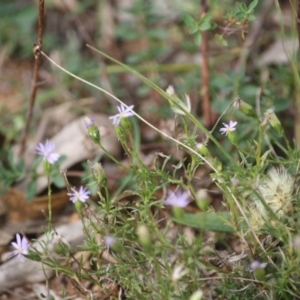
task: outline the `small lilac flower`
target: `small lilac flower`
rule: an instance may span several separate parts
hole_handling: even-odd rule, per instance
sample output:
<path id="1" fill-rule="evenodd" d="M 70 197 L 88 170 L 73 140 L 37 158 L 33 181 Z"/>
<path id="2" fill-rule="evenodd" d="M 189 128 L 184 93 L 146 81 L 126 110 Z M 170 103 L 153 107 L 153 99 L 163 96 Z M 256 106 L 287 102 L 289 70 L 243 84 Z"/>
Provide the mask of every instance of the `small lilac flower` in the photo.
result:
<path id="1" fill-rule="evenodd" d="M 54 296 L 49 292 L 48 292 L 45 299 L 50 300 L 55 300 Z"/>
<path id="2" fill-rule="evenodd" d="M 112 236 L 106 236 L 104 239 L 104 243 L 107 248 L 109 248 L 113 247 L 114 243 L 115 245 L 116 239 L 116 238 Z"/>
<path id="3" fill-rule="evenodd" d="M 55 145 L 48 140 L 46 140 L 45 144 L 39 143 L 40 144 L 36 147 L 37 153 L 37 154 L 43 156 L 43 159 L 48 161 L 51 165 L 52 164 L 58 160 L 60 156 L 58 153 L 54 153 Z"/>
<path id="4" fill-rule="evenodd" d="M 18 259 L 22 261 L 24 261 L 24 256 L 22 255 L 26 255 L 30 252 L 28 252 L 29 245 L 28 241 L 25 237 L 21 238 L 22 237 L 18 234 L 16 234 L 16 238 L 17 242 L 13 242 L 11 243 L 12 245 L 16 250 L 12 251 L 9 256 L 10 257 L 17 256 Z"/>
<path id="5" fill-rule="evenodd" d="M 225 123 L 222 124 L 226 127 L 224 127 L 220 129 L 221 133 L 222 134 L 226 133 L 224 134 L 228 135 L 228 133 L 236 130 L 235 126 L 237 125 L 237 122 L 231 121 L 230 120 L 229 125 Z"/>
<path id="6" fill-rule="evenodd" d="M 260 261 L 256 260 L 255 260 L 249 265 L 249 269 L 254 272 L 255 271 L 259 269 L 264 269 L 267 265 L 267 263 L 261 263 Z"/>
<path id="7" fill-rule="evenodd" d="M 135 105 L 128 106 L 127 109 L 123 103 L 122 102 L 120 106 L 117 106 L 117 108 L 119 112 L 120 113 L 113 116 L 112 116 L 108 118 L 113 120 L 113 124 L 114 126 L 118 126 L 120 123 L 122 118 L 133 116 L 134 116 L 134 112 L 133 114 L 132 110 L 134 106 Z"/>
<path id="8" fill-rule="evenodd" d="M 68 196 L 70 196 L 70 201 L 73 201 L 71 202 L 76 203 L 78 200 L 84 203 L 85 203 L 88 198 L 89 198 L 90 193 L 91 192 L 87 190 L 87 188 L 80 186 L 80 188 L 78 192 L 75 188 L 71 188 L 72 193 L 68 193 Z"/>
<path id="9" fill-rule="evenodd" d="M 189 193 L 186 191 L 177 191 L 175 192 L 168 192 L 168 196 L 164 201 L 165 205 L 169 205 L 175 207 L 180 207 L 182 208 L 188 205 L 189 201 Z"/>
<path id="10" fill-rule="evenodd" d="M 83 121 L 86 128 L 87 129 L 93 125 L 94 125 L 94 119 L 89 117 L 85 117 Z"/>

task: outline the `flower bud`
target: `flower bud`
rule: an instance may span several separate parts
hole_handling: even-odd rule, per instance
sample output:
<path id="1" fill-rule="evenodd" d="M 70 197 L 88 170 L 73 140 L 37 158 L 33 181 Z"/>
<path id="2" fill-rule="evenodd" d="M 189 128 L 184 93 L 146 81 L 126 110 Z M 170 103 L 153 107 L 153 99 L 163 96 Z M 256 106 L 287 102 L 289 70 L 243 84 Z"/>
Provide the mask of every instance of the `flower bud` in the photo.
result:
<path id="1" fill-rule="evenodd" d="M 132 126 L 130 120 L 127 118 L 121 118 L 121 121 L 120 122 L 122 126 L 126 132 L 131 132 L 132 130 Z"/>
<path id="2" fill-rule="evenodd" d="M 214 158 L 213 159 L 212 164 L 217 171 L 220 172 L 222 171 L 222 162 L 216 157 Z"/>
<path id="3" fill-rule="evenodd" d="M 178 218 L 178 220 L 182 220 L 184 215 L 184 211 L 183 208 L 179 207 L 173 207 L 173 212 L 176 218 Z"/>
<path id="4" fill-rule="evenodd" d="M 268 109 L 265 113 L 265 120 L 263 121 L 263 125 L 267 120 L 271 126 L 281 135 L 283 136 L 284 134 L 284 130 L 281 123 L 272 109 Z"/>
<path id="5" fill-rule="evenodd" d="M 211 157 L 211 155 L 209 151 L 208 150 L 208 149 L 204 143 L 197 143 L 196 146 L 199 153 L 206 157 Z"/>
<path id="6" fill-rule="evenodd" d="M 259 261 L 255 260 L 250 264 L 250 266 L 249 267 L 251 271 L 253 271 L 255 278 L 260 281 L 266 281 L 266 273 L 264 268 L 266 267 L 267 263 L 260 263 Z"/>
<path id="7" fill-rule="evenodd" d="M 228 133 L 228 137 L 230 141 L 231 141 L 233 145 L 237 145 L 237 137 L 235 133 L 236 132 L 231 132 L 233 131 L 229 132 Z"/>
<path id="8" fill-rule="evenodd" d="M 84 205 L 84 203 L 80 201 L 76 201 L 75 203 L 75 207 L 79 214 L 82 212 Z"/>
<path id="9" fill-rule="evenodd" d="M 101 164 L 97 162 L 96 162 L 91 165 L 91 170 L 96 181 L 99 185 L 106 185 L 107 181 L 107 177 L 105 172 Z"/>
<path id="10" fill-rule="evenodd" d="M 249 117 L 251 117 L 257 119 L 258 119 L 257 113 L 256 112 L 252 106 L 242 100 L 241 98 L 237 97 L 233 105 L 235 109 L 239 109 L 243 114 Z"/>
<path id="11" fill-rule="evenodd" d="M 172 280 L 175 284 L 176 283 L 184 276 L 188 273 L 188 272 L 187 268 L 186 270 L 183 264 L 182 264 L 175 266 L 175 267 L 172 274 Z"/>
<path id="12" fill-rule="evenodd" d="M 166 93 L 171 97 L 175 95 L 175 90 L 173 86 L 172 85 L 168 86 L 168 88 L 166 89 Z"/>
<path id="13" fill-rule="evenodd" d="M 101 143 L 100 142 L 100 134 L 99 130 L 95 124 L 94 125 L 94 120 L 88 117 L 85 117 L 84 120 L 84 124 L 87 130 L 87 132 L 91 139 L 97 144 Z"/>
<path id="14" fill-rule="evenodd" d="M 193 293 L 189 300 L 201 300 L 203 297 L 203 292 L 201 290 L 197 290 L 197 291 Z"/>
<path id="15" fill-rule="evenodd" d="M 136 232 L 138 236 L 140 242 L 142 246 L 146 248 L 146 249 L 150 249 L 151 247 L 151 240 L 149 231 L 146 225 L 144 224 L 140 224 L 138 227 Z"/>
<path id="16" fill-rule="evenodd" d="M 197 191 L 196 196 L 196 202 L 198 207 L 203 211 L 207 211 L 209 206 L 210 202 L 209 196 L 206 189 L 201 189 Z"/>

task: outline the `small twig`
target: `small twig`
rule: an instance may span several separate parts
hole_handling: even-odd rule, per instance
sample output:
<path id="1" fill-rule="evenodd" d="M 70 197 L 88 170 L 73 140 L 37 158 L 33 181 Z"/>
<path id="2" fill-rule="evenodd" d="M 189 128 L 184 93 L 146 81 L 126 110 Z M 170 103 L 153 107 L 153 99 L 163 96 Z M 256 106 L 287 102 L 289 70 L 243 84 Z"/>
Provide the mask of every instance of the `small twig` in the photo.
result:
<path id="1" fill-rule="evenodd" d="M 204 123 L 206 127 L 210 127 L 212 123 L 212 116 L 210 103 L 209 86 L 210 73 L 209 72 L 209 57 L 208 38 L 208 34 L 205 30 L 202 34 L 201 53 L 203 58 L 203 62 L 201 67 L 202 77 L 202 86 L 201 90 L 202 102 L 202 108 Z M 202 15 L 204 16 L 208 11 L 208 4 L 207 0 L 202 0 Z"/>
<path id="2" fill-rule="evenodd" d="M 33 109 L 35 103 L 36 95 L 38 87 L 38 76 L 41 63 L 42 56 L 40 53 L 42 49 L 42 41 L 44 25 L 44 0 L 39 0 L 39 7 L 38 30 L 38 41 L 34 45 L 33 51 L 35 58 L 35 62 L 34 66 L 32 84 L 29 106 L 27 114 L 25 126 L 21 136 L 20 143 L 19 156 L 22 156 L 26 148 L 26 144 L 27 136 L 31 121 L 32 117 Z"/>

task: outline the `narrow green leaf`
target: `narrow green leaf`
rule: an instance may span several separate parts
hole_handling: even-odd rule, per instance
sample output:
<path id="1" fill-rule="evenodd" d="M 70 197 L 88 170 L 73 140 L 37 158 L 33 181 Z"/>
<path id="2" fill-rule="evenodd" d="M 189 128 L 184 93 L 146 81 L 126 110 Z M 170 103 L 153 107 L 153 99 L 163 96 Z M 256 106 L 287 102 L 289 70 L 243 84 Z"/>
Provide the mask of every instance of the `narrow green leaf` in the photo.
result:
<path id="1" fill-rule="evenodd" d="M 35 196 L 36 195 L 37 181 L 36 179 L 32 180 L 28 185 L 27 190 L 27 195 L 26 193 L 27 198 L 27 202 L 31 202 Z"/>
<path id="2" fill-rule="evenodd" d="M 61 188 L 65 187 L 65 182 L 62 175 L 58 173 L 57 175 L 56 173 L 54 177 L 53 175 L 52 181 L 53 179 L 53 183 L 56 187 Z"/>
<path id="3" fill-rule="evenodd" d="M 5 180 L 7 181 L 1 182 L 0 187 L 0 196 L 2 196 L 12 184 L 13 182 L 9 180 Z"/>
<path id="4" fill-rule="evenodd" d="M 210 29 L 211 29 L 211 24 L 209 23 L 204 23 L 199 25 L 199 30 L 202 31 L 206 31 Z"/>
<path id="5" fill-rule="evenodd" d="M 199 28 L 197 27 L 191 30 L 189 30 L 190 35 L 191 34 L 194 34 L 199 31 Z"/>
<path id="6" fill-rule="evenodd" d="M 200 24 L 201 24 L 208 23 L 206 24 L 210 23 L 212 17 L 211 13 L 208 13 L 201 19 Z"/>
<path id="7" fill-rule="evenodd" d="M 236 4 L 238 9 L 239 9 L 240 12 L 246 13 L 248 8 L 247 9 L 247 5 L 245 3 L 241 2 L 237 2 Z"/>
<path id="8" fill-rule="evenodd" d="M 183 19 L 186 24 L 189 28 L 191 30 L 195 30 L 193 29 L 198 28 L 198 23 L 189 15 L 183 15 Z"/>
<path id="9" fill-rule="evenodd" d="M 15 164 L 13 155 L 13 151 L 10 150 L 9 152 L 8 150 L 7 159 L 9 167 L 13 170 L 15 170 Z"/>
<path id="10" fill-rule="evenodd" d="M 194 228 L 201 229 L 205 231 L 209 231 L 224 232 L 232 233 L 236 230 L 230 225 L 230 217 L 229 213 L 225 212 L 218 213 L 212 212 L 207 212 L 205 213 L 197 213 L 199 214 L 186 213 L 184 214 L 182 219 L 181 220 L 177 218 L 174 216 L 172 217 L 174 221 L 180 224 Z"/>
<path id="11" fill-rule="evenodd" d="M 248 11 L 248 12 L 252 12 L 257 5 L 258 4 L 258 0 L 254 0 L 249 4 Z"/>

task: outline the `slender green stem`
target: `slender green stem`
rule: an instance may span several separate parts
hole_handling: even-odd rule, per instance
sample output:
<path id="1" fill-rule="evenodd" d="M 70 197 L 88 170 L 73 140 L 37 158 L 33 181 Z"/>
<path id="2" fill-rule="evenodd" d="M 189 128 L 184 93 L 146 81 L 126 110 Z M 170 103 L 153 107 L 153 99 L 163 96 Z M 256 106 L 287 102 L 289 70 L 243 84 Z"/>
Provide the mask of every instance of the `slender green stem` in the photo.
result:
<path id="1" fill-rule="evenodd" d="M 170 136 L 164 132 L 160 130 L 140 116 L 140 115 L 133 111 L 132 111 L 135 116 L 154 130 L 158 132 L 163 136 L 171 140 L 177 144 L 188 150 L 199 157 L 208 164 L 211 168 L 213 170 L 217 173 L 218 173 L 218 171 L 206 158 L 196 151 L 178 140 Z M 118 102 L 121 103 L 127 108 L 128 106 L 115 96 L 107 91 L 83 79 L 68 71 L 59 65 L 49 57 L 43 52 L 41 52 L 44 57 L 48 59 L 51 63 L 64 72 L 75 78 L 80 81 L 97 89 L 108 95 L 114 99 Z M 222 150 L 224 154 L 228 159 L 234 163 L 234 161 L 221 145 L 212 137 L 212 140 L 218 144 L 223 150 Z M 193 120 L 197 120 L 195 121 L 200 125 L 204 132 L 211 136 L 211 135 L 203 125 L 194 117 L 193 116 Z"/>
<path id="2" fill-rule="evenodd" d="M 122 66 L 127 70 L 139 78 L 152 88 L 158 92 L 162 96 L 167 99 L 178 108 L 184 112 L 193 123 L 207 135 L 222 152 L 227 159 L 233 164 L 237 164 L 224 148 L 205 127 L 201 122 L 184 107 L 178 103 L 170 96 L 163 90 L 155 84 L 150 80 L 126 65 L 108 55 L 101 51 L 87 44 L 87 47 L 116 63 Z M 138 118 L 154 129 L 170 139 L 174 141 L 190 151 L 193 150 L 182 143 L 164 134 L 153 126 L 151 125 L 145 120 L 139 116 L 140 115 L 135 114 Z M 119 99 L 115 99 L 121 103 L 123 103 Z M 196 155 L 201 156 L 195 151 L 194 151 Z M 205 160 L 205 162 L 209 164 L 212 167 L 210 163 Z M 214 168 L 213 168 L 215 172 L 219 172 Z"/>
<path id="3" fill-rule="evenodd" d="M 49 233 L 51 229 L 52 217 L 52 195 L 51 186 L 50 175 L 47 175 L 48 187 L 48 215 L 49 213 L 48 218 L 48 227 Z"/>
<path id="4" fill-rule="evenodd" d="M 261 151 L 263 139 L 262 130 L 262 128 L 259 124 L 259 129 L 258 134 L 259 134 L 257 146 L 256 157 L 256 162 L 258 168 L 260 166 L 261 158 Z"/>

